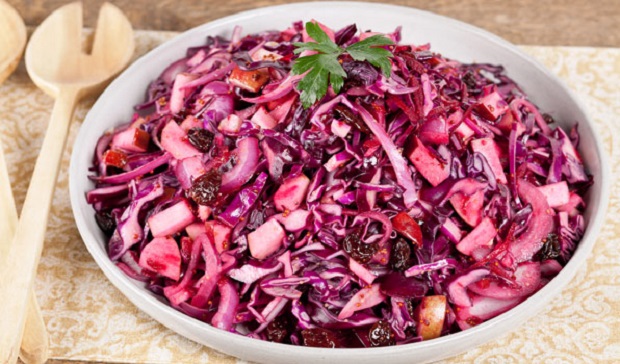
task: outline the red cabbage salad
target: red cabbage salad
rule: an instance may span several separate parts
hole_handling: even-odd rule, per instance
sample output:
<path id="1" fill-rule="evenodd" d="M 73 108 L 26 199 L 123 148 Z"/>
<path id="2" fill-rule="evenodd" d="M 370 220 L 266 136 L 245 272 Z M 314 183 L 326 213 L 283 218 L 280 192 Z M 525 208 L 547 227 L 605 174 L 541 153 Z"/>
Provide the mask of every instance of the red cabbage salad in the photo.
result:
<path id="1" fill-rule="evenodd" d="M 585 230 L 583 195 L 592 183 L 578 152 L 579 136 L 576 125 L 569 131 L 558 127 L 551 116 L 540 111 L 499 65 L 467 64 L 442 57 L 427 45 L 400 44 L 400 29 L 388 34 L 359 31 L 354 24 L 335 31 L 322 24 L 296 22 L 288 29 L 243 36 L 237 27 L 230 38 L 208 37 L 204 45 L 188 49 L 186 55 L 166 68 L 146 89 L 146 101 L 136 106 L 132 120 L 102 135 L 96 146 L 91 179 L 96 186 L 85 196 L 96 212 L 95 219 L 108 238 L 108 256 L 127 276 L 140 281 L 179 311 L 221 329 L 261 340 L 314 347 L 374 347 L 418 342 L 466 330 L 515 307 L 548 283 L 566 265 Z"/>

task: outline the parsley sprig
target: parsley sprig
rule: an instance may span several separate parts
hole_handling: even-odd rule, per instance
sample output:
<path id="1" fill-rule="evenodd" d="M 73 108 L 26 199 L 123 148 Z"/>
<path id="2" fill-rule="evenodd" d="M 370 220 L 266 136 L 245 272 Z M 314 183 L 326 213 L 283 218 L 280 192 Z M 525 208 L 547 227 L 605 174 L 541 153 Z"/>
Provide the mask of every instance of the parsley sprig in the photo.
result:
<path id="1" fill-rule="evenodd" d="M 294 43 L 295 48 L 294 53 L 298 54 L 308 50 L 318 52 L 315 54 L 297 58 L 292 66 L 292 73 L 296 75 L 307 73 L 297 86 L 298 90 L 302 91 L 300 98 L 304 108 L 308 108 L 327 94 L 328 84 L 332 86 L 334 92 L 339 93 L 347 76 L 339 60 L 339 56 L 345 53 L 349 54 L 356 61 L 367 61 L 374 66 L 379 68 L 386 77 L 390 77 L 391 65 L 389 58 L 393 55 L 390 51 L 379 47 L 394 44 L 390 39 L 382 35 L 375 35 L 343 48 L 334 43 L 317 23 L 307 22 L 305 26 L 308 34 L 316 42 Z"/>

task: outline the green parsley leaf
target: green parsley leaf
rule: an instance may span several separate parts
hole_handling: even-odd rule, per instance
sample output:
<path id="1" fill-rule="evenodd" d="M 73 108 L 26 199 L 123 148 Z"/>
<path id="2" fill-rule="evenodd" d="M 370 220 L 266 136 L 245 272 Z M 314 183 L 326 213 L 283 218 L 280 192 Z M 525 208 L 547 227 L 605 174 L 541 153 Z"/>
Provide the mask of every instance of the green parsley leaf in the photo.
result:
<path id="1" fill-rule="evenodd" d="M 312 42 L 304 43 L 300 43 L 298 42 L 293 45 L 297 48 L 293 51 L 295 55 L 306 51 L 314 51 L 327 54 L 332 53 L 339 53 L 342 51 L 339 49 L 335 51 L 331 46 L 329 46 Z M 306 57 L 301 57 L 304 58 Z"/>
<path id="2" fill-rule="evenodd" d="M 380 68 L 385 77 L 389 77 L 391 73 L 391 63 L 387 57 L 392 54 L 385 49 L 377 48 L 370 48 L 367 50 L 347 50 L 347 54 L 348 52 L 354 60 L 361 61 L 367 61 L 376 67 Z"/>
<path id="3" fill-rule="evenodd" d="M 304 108 L 308 108 L 326 94 L 328 86 L 328 79 L 331 79 L 335 93 L 339 91 L 343 84 L 343 78 L 346 74 L 338 60 L 338 54 L 321 54 L 317 54 L 299 58 L 294 64 L 292 70 L 292 74 L 301 74 L 308 72 L 298 85 L 298 89 L 302 90 L 301 98 Z"/>
<path id="4" fill-rule="evenodd" d="M 329 37 L 320 27 L 317 23 L 307 22 L 306 25 L 306 31 L 308 35 L 318 43 L 330 47 L 335 53 L 341 50 Z"/>
<path id="5" fill-rule="evenodd" d="M 363 40 L 353 44 L 348 47 L 347 46 L 347 50 L 352 49 L 359 49 L 372 47 L 381 46 L 393 45 L 394 43 L 392 40 L 383 35 L 378 34 L 367 38 Z"/>
<path id="6" fill-rule="evenodd" d="M 347 77 L 343 70 L 343 72 L 344 76 L 343 75 L 334 73 L 330 74 L 330 82 L 335 93 L 339 93 L 341 89 L 344 84 L 344 80 L 343 77 Z"/>
<path id="7" fill-rule="evenodd" d="M 394 44 L 390 39 L 382 35 L 375 35 L 353 44 L 346 48 L 345 51 L 353 58 L 358 61 L 368 61 L 374 66 L 380 68 L 385 76 L 389 77 L 391 73 L 391 64 L 388 58 L 393 55 L 391 52 L 383 48 L 376 48 L 380 46 L 390 45 Z"/>
<path id="8" fill-rule="evenodd" d="M 330 83 L 335 93 L 339 93 L 344 84 L 344 80 L 347 76 L 339 61 L 339 57 L 346 52 L 355 60 L 368 62 L 374 66 L 380 68 L 385 77 L 390 77 L 391 65 L 389 58 L 393 55 L 390 51 L 379 47 L 394 44 L 390 39 L 382 35 L 375 35 L 351 45 L 344 49 L 334 43 L 318 24 L 308 22 L 305 24 L 308 35 L 317 42 L 294 43 L 295 48 L 294 53 L 299 54 L 305 51 L 313 51 L 317 54 L 297 58 L 294 62 L 292 69 L 292 74 L 297 75 L 306 74 L 296 87 L 301 91 L 300 99 L 304 108 L 308 108 L 326 95 Z"/>

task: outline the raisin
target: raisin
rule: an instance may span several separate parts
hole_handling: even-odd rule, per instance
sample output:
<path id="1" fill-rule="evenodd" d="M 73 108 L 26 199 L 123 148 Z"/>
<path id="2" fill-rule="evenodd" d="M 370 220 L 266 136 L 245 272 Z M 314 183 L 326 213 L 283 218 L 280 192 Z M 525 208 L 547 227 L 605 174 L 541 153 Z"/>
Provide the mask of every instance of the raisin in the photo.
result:
<path id="1" fill-rule="evenodd" d="M 370 261 L 373 255 L 377 252 L 378 248 L 377 244 L 373 243 L 364 243 L 361 239 L 362 230 L 358 230 L 346 236 L 342 244 L 344 250 L 349 256 L 355 260 L 360 263 L 366 263 Z"/>
<path id="2" fill-rule="evenodd" d="M 557 235 L 552 233 L 550 233 L 543 241 L 543 245 L 541 249 L 538 253 L 540 260 L 557 259 L 560 255 L 561 249 L 561 245 Z"/>
<path id="3" fill-rule="evenodd" d="M 209 170 L 209 171 L 195 180 L 192 185 L 189 191 L 190 198 L 200 205 L 206 205 L 204 206 L 212 205 L 217 199 L 222 179 L 220 173 L 216 170 Z"/>
<path id="4" fill-rule="evenodd" d="M 547 124 L 551 124 L 555 122 L 554 118 L 549 114 L 545 113 L 541 115 L 542 116 L 544 120 Z"/>
<path id="5" fill-rule="evenodd" d="M 406 240 L 402 238 L 398 238 L 392 246 L 391 254 L 390 258 L 390 262 L 393 269 L 399 271 L 403 271 L 407 269 L 412 265 L 410 260 L 411 256 L 411 249 L 410 245 Z"/>
<path id="6" fill-rule="evenodd" d="M 463 77 L 462 76 L 462 81 L 464 82 L 467 87 L 467 88 L 471 90 L 476 89 L 477 85 L 476 82 L 475 77 L 471 71 L 467 71 Z"/>
<path id="7" fill-rule="evenodd" d="M 349 125 L 354 127 L 360 131 L 364 133 L 371 134 L 371 132 L 365 123 L 347 107 L 339 104 L 333 108 L 336 117 L 337 117 L 344 122 Z"/>
<path id="8" fill-rule="evenodd" d="M 286 339 L 289 334 L 291 324 L 290 319 L 286 316 L 277 316 L 273 321 L 269 323 L 266 329 L 267 340 L 274 342 L 281 343 Z"/>
<path id="9" fill-rule="evenodd" d="M 198 128 L 193 128 L 188 131 L 188 140 L 190 144 L 200 151 L 204 153 L 210 151 L 212 146 L 214 135 L 206 129 Z"/>
<path id="10" fill-rule="evenodd" d="M 342 347 L 340 340 L 335 333 L 329 330 L 324 329 L 320 328 L 316 328 L 312 329 L 306 329 L 301 332 L 302 337 L 304 346 L 316 347 L 329 348 L 338 348 Z"/>
<path id="11" fill-rule="evenodd" d="M 387 321 L 381 320 L 374 324 L 370 329 L 368 334 L 369 342 L 372 347 L 386 346 L 390 346 L 395 344 L 395 335 Z"/>
<path id="12" fill-rule="evenodd" d="M 189 113 L 187 109 L 184 106 L 178 113 L 174 114 L 173 113 L 173 117 L 174 121 L 180 124 L 186 119 Z"/>
<path id="13" fill-rule="evenodd" d="M 109 236 L 113 233 L 117 225 L 115 220 L 110 212 L 98 211 L 100 212 L 96 212 L 95 217 L 97 223 L 101 230 Z"/>

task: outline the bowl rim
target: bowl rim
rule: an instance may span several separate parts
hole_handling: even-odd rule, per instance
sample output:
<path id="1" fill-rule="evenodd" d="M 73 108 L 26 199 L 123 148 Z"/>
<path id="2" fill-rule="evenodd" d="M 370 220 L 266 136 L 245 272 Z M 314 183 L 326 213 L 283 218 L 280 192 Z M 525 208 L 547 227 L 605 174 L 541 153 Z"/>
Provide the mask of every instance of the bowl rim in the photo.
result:
<path id="1" fill-rule="evenodd" d="M 183 336 L 174 326 L 182 325 L 191 329 L 205 332 L 207 339 L 213 335 L 218 335 L 243 347 L 259 345 L 265 350 L 286 352 L 301 355 L 308 354 L 329 356 L 333 360 L 350 356 L 364 355 L 383 356 L 422 349 L 432 350 L 465 340 L 486 331 L 492 327 L 502 326 L 514 316 L 533 310 L 537 312 L 562 290 L 573 279 L 578 267 L 585 262 L 591 252 L 601 228 L 606 219 L 611 183 L 611 172 L 607 152 L 603 150 L 603 145 L 598 128 L 580 99 L 565 84 L 560 78 L 545 67 L 541 63 L 506 40 L 490 32 L 458 20 L 416 8 L 398 5 L 352 1 L 316 1 L 262 7 L 244 11 L 214 20 L 190 29 L 159 45 L 136 60 L 117 78 L 109 85 L 87 114 L 76 139 L 80 140 L 86 130 L 84 126 L 91 122 L 90 118 L 99 108 L 100 100 L 105 99 L 120 79 L 134 70 L 147 64 L 152 54 L 163 52 L 181 39 L 194 37 L 197 32 L 205 36 L 205 28 L 221 26 L 233 22 L 243 22 L 245 19 L 268 15 L 274 11 L 289 9 L 302 9 L 306 7 L 361 6 L 396 12 L 406 12 L 413 15 L 435 18 L 452 26 L 484 37 L 490 42 L 509 51 L 546 75 L 561 88 L 584 114 L 584 118 L 581 122 L 589 125 L 592 130 L 596 155 L 600 164 L 600 205 L 598 210 L 593 211 L 584 235 L 573 255 L 562 271 L 545 286 L 517 306 L 481 324 L 464 331 L 440 337 L 432 340 L 390 347 L 329 349 L 308 347 L 274 343 L 255 339 L 218 329 L 205 322 L 193 318 L 181 312 L 147 292 L 119 269 L 114 264 L 99 247 L 100 243 L 93 233 L 88 229 L 80 206 L 85 198 L 83 194 L 76 186 L 75 179 L 83 177 L 79 175 L 76 147 L 72 153 L 71 158 L 69 182 L 71 205 L 77 227 L 87 249 L 107 278 L 118 289 L 139 309 L 168 328 Z M 172 317 L 178 321 L 173 325 L 169 325 L 161 320 L 161 315 Z M 513 331 L 516 327 L 504 330 L 504 334 Z M 533 315 L 527 315 L 529 320 Z"/>

